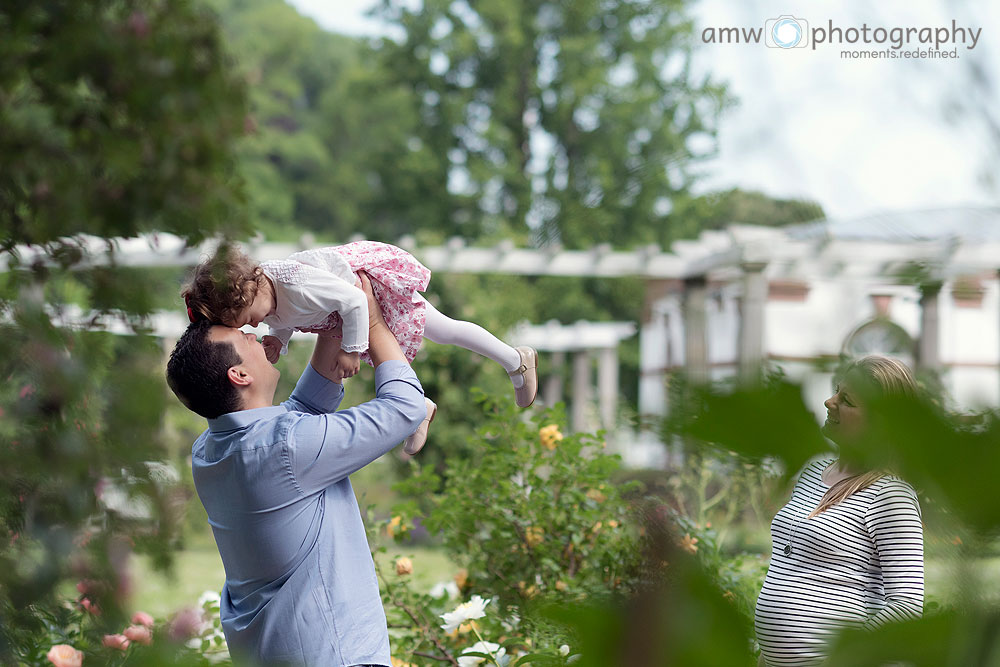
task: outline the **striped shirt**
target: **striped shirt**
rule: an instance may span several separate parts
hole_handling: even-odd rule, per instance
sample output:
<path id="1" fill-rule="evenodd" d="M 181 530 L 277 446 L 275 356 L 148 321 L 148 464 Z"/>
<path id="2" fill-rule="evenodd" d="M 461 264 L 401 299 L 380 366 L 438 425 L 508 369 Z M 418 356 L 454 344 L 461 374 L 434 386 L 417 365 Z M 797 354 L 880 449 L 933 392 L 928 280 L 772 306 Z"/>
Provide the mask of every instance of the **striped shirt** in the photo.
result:
<path id="1" fill-rule="evenodd" d="M 771 525 L 772 551 L 769 568 L 756 604 L 755 627 L 758 642 L 767 665 L 816 665 L 826 656 L 828 643 L 839 630 L 846 627 L 873 628 L 890 621 L 918 617 L 922 614 L 924 581 L 922 527 L 919 503 L 911 485 L 889 475 L 811 519 L 806 518 L 830 487 L 822 481 L 821 474 L 836 459 L 826 458 L 807 464 L 794 488 L 790 500 L 776 515 Z"/>

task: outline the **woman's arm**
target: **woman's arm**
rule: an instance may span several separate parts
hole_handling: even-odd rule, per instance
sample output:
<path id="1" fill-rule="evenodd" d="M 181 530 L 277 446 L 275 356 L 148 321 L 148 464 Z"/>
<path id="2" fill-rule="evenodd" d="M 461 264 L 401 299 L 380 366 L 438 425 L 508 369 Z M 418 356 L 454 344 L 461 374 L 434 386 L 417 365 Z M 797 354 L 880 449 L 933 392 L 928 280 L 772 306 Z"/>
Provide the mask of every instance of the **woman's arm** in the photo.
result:
<path id="1" fill-rule="evenodd" d="M 877 550 L 882 574 L 885 596 L 885 606 L 866 622 L 865 627 L 871 629 L 889 622 L 919 617 L 922 613 L 924 592 L 924 553 L 923 530 L 919 504 L 913 488 L 901 481 L 893 480 L 880 490 L 866 513 L 865 524 Z"/>

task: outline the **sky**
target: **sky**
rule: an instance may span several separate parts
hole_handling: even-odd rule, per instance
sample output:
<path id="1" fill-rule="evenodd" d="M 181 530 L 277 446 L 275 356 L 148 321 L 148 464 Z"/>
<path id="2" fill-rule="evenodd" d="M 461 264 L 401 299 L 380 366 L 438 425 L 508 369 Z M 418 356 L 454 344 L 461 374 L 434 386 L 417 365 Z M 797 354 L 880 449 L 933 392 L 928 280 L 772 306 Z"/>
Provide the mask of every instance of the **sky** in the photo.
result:
<path id="1" fill-rule="evenodd" d="M 980 115 L 956 115 L 954 108 L 980 98 L 1000 120 L 1000 93 L 973 91 L 965 83 L 974 66 L 1000 78 L 1000 45 L 995 38 L 1000 25 L 1000 3 L 981 2 L 884 0 L 878 3 L 774 0 L 698 0 L 691 6 L 697 44 L 694 67 L 726 83 L 739 104 L 720 119 L 717 156 L 700 164 L 702 191 L 735 187 L 759 190 L 771 196 L 809 199 L 821 203 L 829 218 L 856 218 L 870 213 L 967 205 L 1000 205 L 1000 182 L 991 186 L 983 182 L 982 174 L 1000 169 L 1000 156 L 988 140 Z M 898 51 L 926 49 L 917 30 L 910 32 L 913 43 L 891 50 L 891 28 L 946 28 L 950 40 L 953 19 L 957 27 L 969 29 L 956 44 L 942 44 L 942 50 L 955 49 L 958 59 L 842 59 L 839 46 L 809 40 L 832 26 L 845 31 L 869 26 L 869 39 L 879 39 L 876 28 L 885 28 L 885 44 L 844 44 L 844 48 Z M 353 35 L 382 35 L 387 27 L 363 15 L 375 0 L 287 0 L 326 29 Z M 768 19 L 795 18 L 805 37 L 804 48 L 769 48 L 762 44 L 704 43 L 705 30 L 715 28 L 764 28 Z M 981 28 L 976 45 L 971 50 L 972 33 Z M 787 21 L 777 39 L 789 37 Z"/>

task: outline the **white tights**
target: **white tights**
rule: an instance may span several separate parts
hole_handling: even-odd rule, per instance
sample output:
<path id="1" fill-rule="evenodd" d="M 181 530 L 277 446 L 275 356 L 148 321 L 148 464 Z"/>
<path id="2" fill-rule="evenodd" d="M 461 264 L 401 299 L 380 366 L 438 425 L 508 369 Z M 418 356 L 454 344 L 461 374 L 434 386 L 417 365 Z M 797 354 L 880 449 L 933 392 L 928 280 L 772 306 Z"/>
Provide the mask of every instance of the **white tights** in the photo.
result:
<path id="1" fill-rule="evenodd" d="M 519 353 L 512 347 L 504 343 L 482 327 L 473 323 L 451 319 L 434 308 L 430 303 L 425 301 L 426 309 L 426 319 L 423 337 L 436 343 L 455 345 L 474 352 L 491 359 L 502 365 L 509 372 L 518 368 L 521 362 Z M 511 378 L 516 388 L 523 384 L 523 377 L 519 374 Z"/>

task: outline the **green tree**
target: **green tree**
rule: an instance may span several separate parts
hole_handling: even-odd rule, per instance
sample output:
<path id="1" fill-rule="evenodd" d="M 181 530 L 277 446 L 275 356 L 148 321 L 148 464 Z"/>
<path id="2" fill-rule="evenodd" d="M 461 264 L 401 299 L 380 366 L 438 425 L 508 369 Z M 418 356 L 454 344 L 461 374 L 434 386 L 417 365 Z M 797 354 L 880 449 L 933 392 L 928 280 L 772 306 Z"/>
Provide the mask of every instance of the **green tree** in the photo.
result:
<path id="1" fill-rule="evenodd" d="M 768 226 L 781 226 L 824 219 L 825 213 L 818 203 L 806 200 L 774 198 L 760 192 L 733 188 L 728 190 L 713 192 L 698 196 L 679 197 L 675 204 L 674 212 L 677 223 L 673 230 L 675 238 L 695 238 L 702 230 L 722 229 L 732 223 L 738 223 Z"/>
<path id="2" fill-rule="evenodd" d="M 387 71 L 413 88 L 422 124 L 411 148 L 426 157 L 421 166 L 437 176 L 425 197 L 437 202 L 438 223 L 451 233 L 470 237 L 511 235 L 578 247 L 605 242 L 621 245 L 669 241 L 672 199 L 688 191 L 693 179 L 689 164 L 712 151 L 715 118 L 727 100 L 722 86 L 690 73 L 691 25 L 683 0 L 636 2 L 489 0 L 472 4 L 450 0 L 429 0 L 417 11 L 400 0 L 383 0 L 378 10 L 382 18 L 401 28 L 406 36 L 397 43 L 386 40 L 379 51 Z"/>
<path id="3" fill-rule="evenodd" d="M 249 187 L 251 222 L 271 240 L 292 239 L 307 229 L 331 241 L 345 242 L 354 234 L 390 241 L 412 231 L 409 215 L 385 215 L 382 201 L 389 190 L 409 203 L 403 208 L 419 207 L 427 178 L 420 164 L 413 161 L 405 179 L 397 177 L 395 162 L 414 159 L 406 147 L 419 121 L 413 110 L 411 90 L 386 78 L 365 41 L 325 31 L 282 0 L 212 0 L 220 15 L 225 32 L 249 80 L 254 131 L 240 146 L 240 166 Z"/>
<path id="4" fill-rule="evenodd" d="M 105 611 L 87 627 L 121 629 L 121 606 L 127 590 L 123 556 L 132 547 L 157 554 L 160 564 L 167 564 L 173 527 L 169 494 L 147 462 L 161 459 L 160 424 L 165 398 L 161 345 L 147 333 L 147 320 L 162 284 L 119 265 L 114 238 L 145 237 L 152 244 L 157 230 L 173 232 L 194 243 L 212 235 L 244 235 L 241 186 L 235 175 L 234 147 L 244 130 L 245 90 L 220 39 L 214 15 L 193 0 L 54 0 L 45 3 L 11 2 L 0 8 L 0 257 L 0 378 L 0 625 L 0 663 L 39 664 L 54 637 L 93 642 L 80 634 L 59 634 L 56 591 L 62 580 L 90 579 L 85 595 Z M 121 489 L 145 512 L 114 511 L 106 494 L 110 484 Z M 69 303 L 83 309 L 92 327 L 65 326 Z M 99 329 L 117 319 L 137 335 L 119 338 Z"/>

